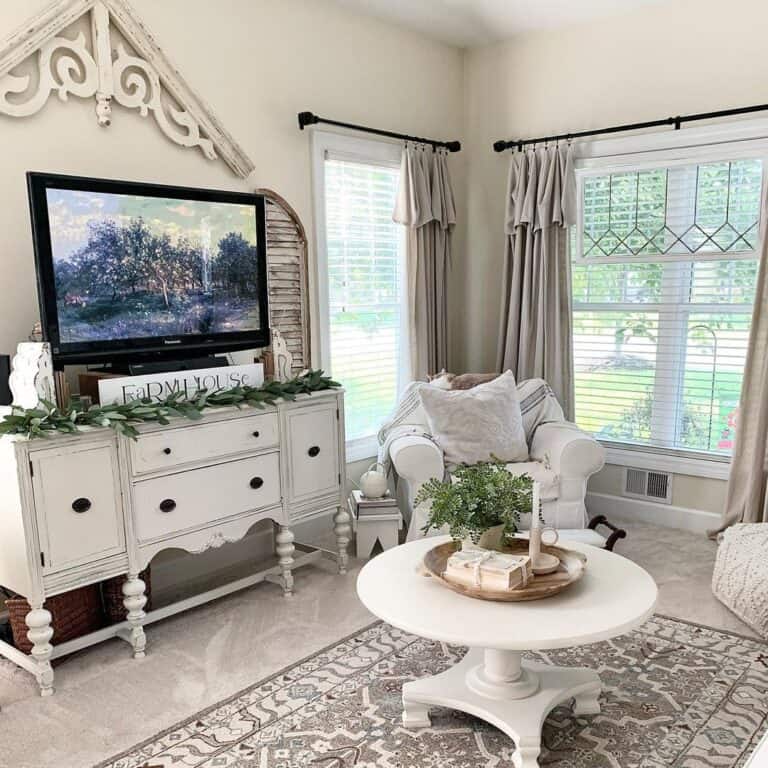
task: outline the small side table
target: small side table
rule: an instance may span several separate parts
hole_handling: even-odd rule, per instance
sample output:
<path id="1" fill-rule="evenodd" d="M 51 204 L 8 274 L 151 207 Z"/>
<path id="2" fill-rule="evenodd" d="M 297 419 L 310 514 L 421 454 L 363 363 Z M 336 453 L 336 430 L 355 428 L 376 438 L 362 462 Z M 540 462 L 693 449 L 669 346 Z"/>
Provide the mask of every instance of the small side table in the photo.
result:
<path id="1" fill-rule="evenodd" d="M 356 557 L 365 559 L 369 558 L 378 539 L 384 551 L 398 545 L 398 533 L 403 525 L 402 517 L 396 500 L 390 496 L 386 496 L 379 499 L 368 499 L 358 490 L 353 490 L 349 497 L 348 502 L 349 509 L 356 526 Z"/>

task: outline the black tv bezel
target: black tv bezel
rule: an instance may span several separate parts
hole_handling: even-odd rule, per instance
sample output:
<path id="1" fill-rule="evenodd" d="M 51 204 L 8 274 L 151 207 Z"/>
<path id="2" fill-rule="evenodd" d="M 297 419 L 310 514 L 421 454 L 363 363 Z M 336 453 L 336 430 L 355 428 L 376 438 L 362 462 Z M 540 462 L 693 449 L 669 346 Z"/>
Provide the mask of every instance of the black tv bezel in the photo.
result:
<path id="1" fill-rule="evenodd" d="M 68 364 L 118 363 L 130 360 L 171 359 L 187 356 L 191 353 L 196 356 L 268 346 L 271 340 L 269 321 L 265 202 L 264 195 L 127 181 L 34 172 L 27 172 L 27 180 L 41 321 L 44 340 L 50 342 L 54 363 L 59 367 Z M 257 246 L 257 264 L 261 329 L 254 331 L 242 331 L 227 333 L 148 337 L 86 342 L 62 342 L 60 336 L 49 219 L 46 192 L 49 188 L 94 192 L 253 205 L 256 218 Z"/>

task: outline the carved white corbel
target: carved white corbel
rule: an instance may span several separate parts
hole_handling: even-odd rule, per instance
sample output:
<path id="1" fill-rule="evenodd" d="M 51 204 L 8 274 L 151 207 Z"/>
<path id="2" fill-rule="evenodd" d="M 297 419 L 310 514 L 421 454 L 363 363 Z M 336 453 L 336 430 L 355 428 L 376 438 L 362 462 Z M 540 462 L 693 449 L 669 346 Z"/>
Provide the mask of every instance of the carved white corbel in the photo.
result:
<path id="1" fill-rule="evenodd" d="M 61 101 L 66 101 L 69 93 L 85 98 L 95 95 L 97 82 L 96 63 L 87 48 L 85 36 L 81 33 L 71 40 L 64 37 L 54 37 L 41 46 L 37 55 L 37 64 L 39 75 L 36 90 L 23 99 L 17 97 L 26 93 L 32 78 L 28 75 L 18 76 L 8 73 L 0 81 L 0 112 L 13 117 L 25 117 L 35 114 L 45 105 L 52 91 L 56 91 Z"/>
<path id="2" fill-rule="evenodd" d="M 205 156 L 213 161 L 217 157 L 212 141 L 201 136 L 199 123 L 185 110 L 176 109 L 172 104 L 163 105 L 162 97 L 163 89 L 157 72 L 145 61 L 129 54 L 123 44 L 117 46 L 117 56 L 113 63 L 114 87 L 114 96 L 116 101 L 125 107 L 138 110 L 143 118 L 151 112 L 162 132 L 170 139 L 181 146 L 188 147 L 199 146 Z"/>
<path id="3" fill-rule="evenodd" d="M 45 342 L 23 342 L 18 344 L 17 352 L 12 361 L 12 367 L 9 379 L 9 384 L 13 397 L 13 405 L 23 408 L 36 408 L 42 399 L 51 402 L 56 401 L 53 368 L 50 344 Z"/>
<path id="4" fill-rule="evenodd" d="M 247 178 L 254 168 L 252 162 L 222 126 L 208 106 L 195 94 L 172 64 L 126 0 L 57 0 L 0 45 L 0 116 L 27 117 L 41 111 L 54 91 L 65 102 L 70 94 L 83 98 L 94 98 L 97 124 L 107 128 L 113 120 L 112 101 L 128 109 L 136 109 L 144 117 L 151 115 L 164 135 L 182 147 L 197 147 L 210 161 L 221 157 L 239 177 Z M 31 75 L 12 72 L 21 64 L 35 55 L 38 75 L 35 86 Z M 83 32 L 67 31 L 88 13 L 90 18 L 90 40 Z"/>

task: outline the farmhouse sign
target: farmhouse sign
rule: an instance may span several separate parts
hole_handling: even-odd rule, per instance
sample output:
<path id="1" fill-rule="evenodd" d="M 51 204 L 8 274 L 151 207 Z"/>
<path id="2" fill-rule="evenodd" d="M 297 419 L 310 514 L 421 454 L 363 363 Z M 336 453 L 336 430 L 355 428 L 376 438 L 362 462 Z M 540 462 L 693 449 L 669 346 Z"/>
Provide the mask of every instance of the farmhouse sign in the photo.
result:
<path id="1" fill-rule="evenodd" d="M 261 363 L 194 370 L 103 379 L 98 382 L 101 404 L 124 403 L 138 399 L 148 398 L 154 401 L 161 401 L 174 394 L 180 393 L 186 398 L 192 398 L 202 390 L 212 391 L 231 389 L 238 386 L 258 387 L 264 383 L 263 367 Z"/>

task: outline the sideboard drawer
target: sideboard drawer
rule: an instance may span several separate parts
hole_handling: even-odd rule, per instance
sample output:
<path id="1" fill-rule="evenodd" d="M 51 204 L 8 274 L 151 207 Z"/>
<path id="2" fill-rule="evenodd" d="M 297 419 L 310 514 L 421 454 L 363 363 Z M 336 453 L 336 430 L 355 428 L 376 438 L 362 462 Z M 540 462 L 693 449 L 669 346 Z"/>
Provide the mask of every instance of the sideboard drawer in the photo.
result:
<path id="1" fill-rule="evenodd" d="M 170 469 L 193 462 L 214 459 L 234 454 L 274 447 L 279 443 L 278 417 L 276 413 L 267 413 L 186 427 L 142 434 L 130 446 L 133 473 L 139 474 Z"/>
<path id="2" fill-rule="evenodd" d="M 279 462 L 279 454 L 275 452 L 255 457 L 192 470 L 158 478 L 136 482 L 133 489 L 137 534 L 140 542 L 158 539 L 188 530 L 206 526 L 219 520 L 247 512 L 279 504 L 281 500 Z"/>
<path id="3" fill-rule="evenodd" d="M 115 444 L 71 448 L 65 452 L 54 449 L 33 452 L 31 458 L 34 501 L 45 573 L 52 573 L 126 552 L 125 529 L 121 504 L 120 486 Z"/>

